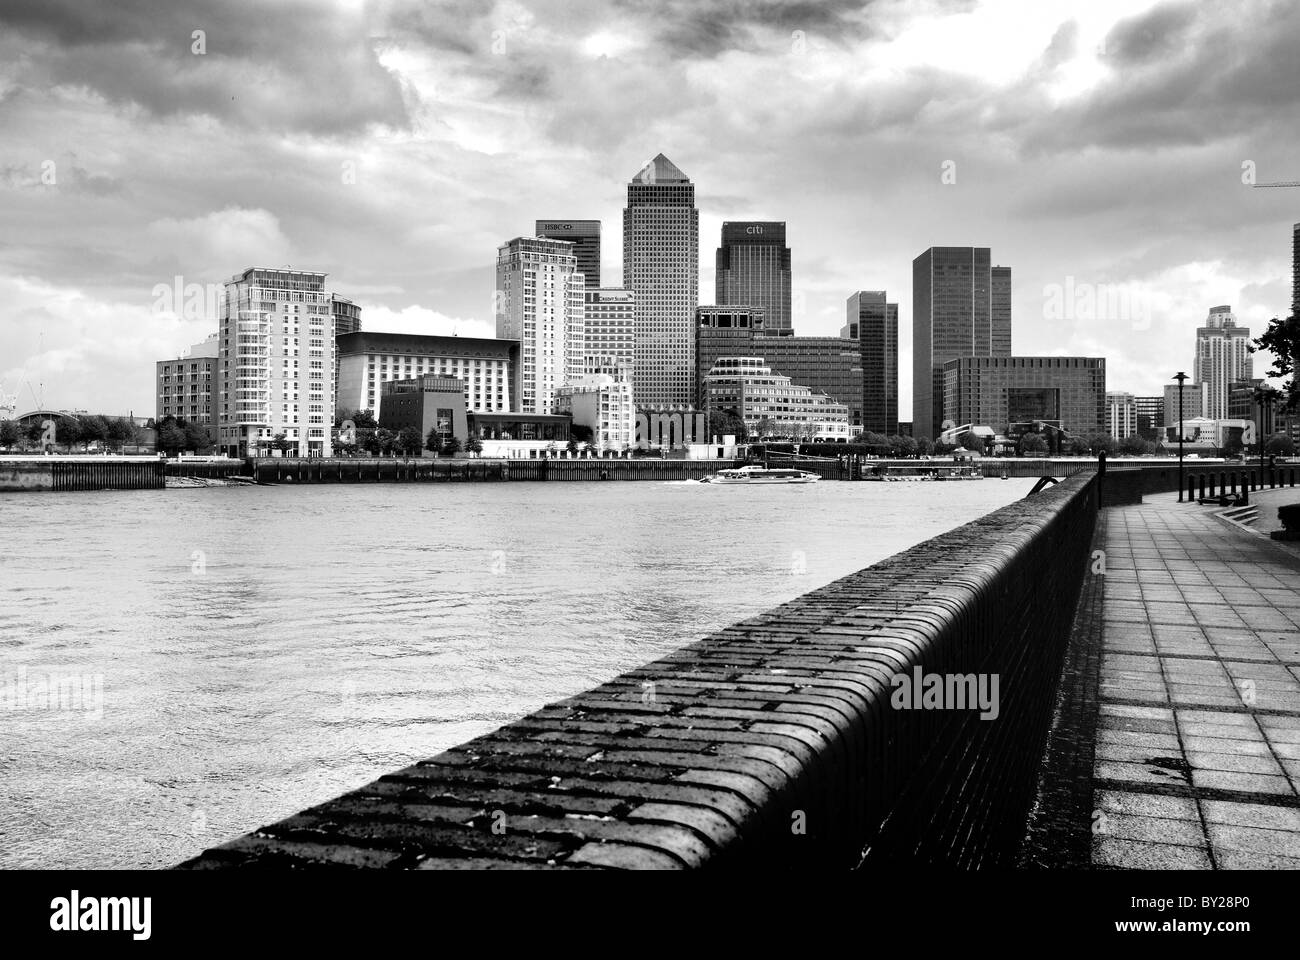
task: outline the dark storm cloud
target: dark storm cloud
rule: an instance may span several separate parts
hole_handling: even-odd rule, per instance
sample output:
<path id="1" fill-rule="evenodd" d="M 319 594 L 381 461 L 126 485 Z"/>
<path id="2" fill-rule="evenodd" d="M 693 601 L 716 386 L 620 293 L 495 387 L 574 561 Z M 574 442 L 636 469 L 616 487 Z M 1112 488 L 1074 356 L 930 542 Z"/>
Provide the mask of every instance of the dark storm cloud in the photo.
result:
<path id="1" fill-rule="evenodd" d="M 36 91 L 58 85 L 82 86 L 117 104 L 136 104 L 158 117 L 204 114 L 238 126 L 336 134 L 362 130 L 374 123 L 404 128 L 407 119 L 399 81 L 380 65 L 361 17 L 300 0 L 273 4 L 241 4 L 208 0 L 177 0 L 163 4 L 145 0 L 119 0 L 113 3 L 86 3 L 75 0 L 7 0 L 0 8 L 0 32 L 23 40 L 30 55 L 21 61 L 15 76 L 18 87 Z M 203 30 L 206 53 L 195 54 L 193 32 Z"/>
<path id="2" fill-rule="evenodd" d="M 1300 4 L 1276 3 L 1257 6 L 1162 6 L 1141 17 L 1117 25 L 1108 36 L 1102 58 L 1111 71 L 1110 78 L 1076 104 L 1054 111 L 1025 111 L 1023 102 L 1015 102 L 1015 111 L 1035 118 L 1023 127 L 1022 144 L 1025 153 L 1075 151 L 1092 145 L 1127 150 L 1169 146 L 1199 146 L 1225 141 L 1272 126 L 1295 127 L 1300 96 L 1300 59 L 1293 53 L 1300 42 Z"/>
<path id="3" fill-rule="evenodd" d="M 640 19 L 673 57 L 710 57 L 736 50 L 753 51 L 761 47 L 757 31 L 805 32 L 835 42 L 847 35 L 862 36 L 866 33 L 857 19 L 869 4 L 860 0 L 726 0 L 674 0 L 666 4 L 659 0 L 619 0 L 613 6 Z"/>

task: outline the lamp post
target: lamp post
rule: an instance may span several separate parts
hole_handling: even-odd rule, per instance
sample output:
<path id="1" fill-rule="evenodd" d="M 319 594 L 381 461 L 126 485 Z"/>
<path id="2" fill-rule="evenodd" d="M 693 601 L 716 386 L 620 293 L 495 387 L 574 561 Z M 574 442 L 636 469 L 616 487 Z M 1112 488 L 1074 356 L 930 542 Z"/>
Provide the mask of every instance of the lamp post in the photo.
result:
<path id="1" fill-rule="evenodd" d="M 1179 491 L 1178 502 L 1184 502 L 1184 462 L 1183 439 L 1184 430 L 1183 423 L 1183 385 L 1188 376 L 1182 371 L 1178 371 L 1173 378 L 1178 384 L 1178 434 L 1179 456 Z"/>

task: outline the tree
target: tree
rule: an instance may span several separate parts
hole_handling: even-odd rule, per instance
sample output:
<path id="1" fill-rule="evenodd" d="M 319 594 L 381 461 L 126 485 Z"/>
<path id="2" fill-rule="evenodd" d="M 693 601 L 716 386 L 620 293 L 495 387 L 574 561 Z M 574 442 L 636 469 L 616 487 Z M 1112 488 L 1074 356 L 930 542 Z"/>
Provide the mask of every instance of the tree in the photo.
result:
<path id="1" fill-rule="evenodd" d="M 380 447 L 380 442 L 377 434 L 377 430 L 371 429 L 359 433 L 359 438 L 358 442 L 360 446 L 373 456 L 379 455 Z"/>
<path id="2" fill-rule="evenodd" d="M 28 444 L 40 446 L 44 433 L 44 429 L 41 419 L 38 418 L 30 422 L 25 429 L 24 434 L 26 440 Z"/>
<path id="3" fill-rule="evenodd" d="M 176 456 L 185 446 L 186 441 L 185 432 L 173 418 L 167 418 L 157 426 L 156 437 L 156 448 L 171 457 Z"/>
<path id="4" fill-rule="evenodd" d="M 380 427 L 376 430 L 374 435 L 378 446 L 378 450 L 382 455 L 387 456 L 391 454 L 397 436 L 392 430 Z"/>
<path id="5" fill-rule="evenodd" d="M 87 445 L 92 442 L 106 443 L 109 436 L 109 425 L 102 415 L 89 415 L 81 419 L 81 442 Z"/>
<path id="6" fill-rule="evenodd" d="M 1099 434 L 1088 435 L 1085 442 L 1095 456 L 1104 449 L 1108 455 L 1112 455 L 1118 451 L 1118 442 L 1108 434 Z"/>
<path id="7" fill-rule="evenodd" d="M 717 436 L 720 441 L 723 436 L 731 435 L 735 437 L 738 442 L 743 442 L 747 437 L 747 429 L 736 408 L 729 408 L 724 410 L 713 411 L 708 418 L 707 428 L 710 438 Z"/>
<path id="8" fill-rule="evenodd" d="M 888 440 L 890 446 L 889 453 L 891 457 L 900 458 L 910 458 L 916 455 L 917 447 L 917 443 L 910 437 L 899 435 L 891 435 Z"/>
<path id="9" fill-rule="evenodd" d="M 566 449 L 571 456 L 577 454 L 579 446 L 578 440 L 572 437 L 571 437 L 566 445 Z"/>
<path id="10" fill-rule="evenodd" d="M 1222 454 L 1226 457 L 1230 458 L 1239 456 L 1243 452 L 1244 447 L 1239 430 L 1233 429 L 1227 432 L 1222 449 Z"/>
<path id="11" fill-rule="evenodd" d="M 765 415 L 759 419 L 756 428 L 757 434 L 759 438 L 765 438 L 769 437 L 774 427 L 773 421 Z"/>
<path id="12" fill-rule="evenodd" d="M 1028 433 L 1023 435 L 1020 441 L 1021 454 L 1045 454 L 1048 450 L 1048 444 L 1045 438 L 1041 434 L 1035 433 Z"/>
<path id="13" fill-rule="evenodd" d="M 928 437 L 922 436 L 914 439 L 916 450 L 918 456 L 926 456 L 932 453 L 933 447 L 932 441 Z"/>
<path id="14" fill-rule="evenodd" d="M 193 451 L 197 454 L 204 452 L 210 447 L 211 442 L 207 429 L 201 425 L 193 423 L 186 423 L 183 429 L 185 437 L 185 448 Z"/>
<path id="15" fill-rule="evenodd" d="M 70 452 L 75 444 L 82 442 L 83 432 L 79 421 L 70 417 L 61 417 L 56 419 L 56 441 L 65 444 Z"/>
<path id="16" fill-rule="evenodd" d="M 1135 434 L 1125 438 L 1119 442 L 1119 452 L 1130 455 L 1143 455 L 1152 451 L 1154 445 L 1145 439 Z"/>
<path id="17" fill-rule="evenodd" d="M 0 422 L 0 445 L 7 449 L 11 448 L 23 438 L 23 432 L 19 425 L 13 420 L 6 419 Z"/>
<path id="18" fill-rule="evenodd" d="M 1254 341 L 1255 347 L 1271 352 L 1275 358 L 1273 368 L 1268 371 L 1267 377 L 1282 377 L 1290 375 L 1291 379 L 1284 382 L 1282 389 L 1284 409 L 1288 412 L 1300 411 L 1300 376 L 1296 375 L 1300 367 L 1300 317 L 1293 315 L 1283 320 L 1272 318 L 1266 332 Z"/>
<path id="19" fill-rule="evenodd" d="M 448 437 L 442 451 L 444 455 L 453 456 L 461 450 L 461 444 L 459 439 L 453 435 Z"/>
<path id="20" fill-rule="evenodd" d="M 1289 457 L 1294 455 L 1295 451 L 1295 446 L 1290 437 L 1282 433 L 1278 433 L 1269 437 L 1266 442 L 1265 447 L 1266 452 L 1270 454 Z"/>
<path id="21" fill-rule="evenodd" d="M 465 446 L 465 451 L 474 456 L 481 455 L 483 448 L 482 443 L 477 435 L 471 435 L 467 440 Z"/>
<path id="22" fill-rule="evenodd" d="M 398 432 L 395 443 L 396 447 L 407 456 L 417 455 L 420 451 L 423 441 L 417 428 L 413 426 L 405 426 Z"/>
<path id="23" fill-rule="evenodd" d="M 358 410 L 350 412 L 342 409 L 336 413 L 334 426 L 338 428 L 342 427 L 343 423 L 350 420 L 357 430 L 378 428 L 378 424 L 373 414 L 368 410 Z"/>
<path id="24" fill-rule="evenodd" d="M 1085 456 L 1089 454 L 1090 450 L 1090 446 L 1088 442 L 1082 438 L 1075 437 L 1069 442 L 1069 450 L 1070 454 L 1080 456 Z"/>

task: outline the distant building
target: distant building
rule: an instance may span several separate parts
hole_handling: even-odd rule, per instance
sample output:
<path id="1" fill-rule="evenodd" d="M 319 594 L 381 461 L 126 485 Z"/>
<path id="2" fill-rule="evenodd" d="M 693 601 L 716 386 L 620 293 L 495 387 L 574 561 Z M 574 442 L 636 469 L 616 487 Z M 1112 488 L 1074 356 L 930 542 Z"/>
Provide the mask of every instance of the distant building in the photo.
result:
<path id="1" fill-rule="evenodd" d="M 1134 394 L 1122 392 L 1106 392 L 1107 418 L 1107 433 L 1117 439 L 1124 439 L 1138 435 L 1138 408 Z"/>
<path id="2" fill-rule="evenodd" d="M 590 290 L 601 289 L 601 220 L 536 220 L 535 225 L 536 236 L 573 242 L 578 272 L 583 274 L 585 289 Z"/>
<path id="3" fill-rule="evenodd" d="M 848 407 L 821 393 L 814 393 L 808 386 L 792 383 L 789 377 L 776 374 L 761 357 L 720 357 L 705 379 L 705 415 L 710 416 L 716 411 L 735 410 L 745 424 L 751 437 L 772 436 L 811 440 L 828 440 L 843 441 L 849 438 Z"/>
<path id="4" fill-rule="evenodd" d="M 1178 422 L 1179 418 L 1186 420 L 1202 418 L 1206 409 L 1206 384 L 1186 381 L 1182 386 L 1182 401 L 1180 406 L 1178 384 L 1169 384 L 1164 386 L 1163 419 L 1163 426 Z"/>
<path id="5" fill-rule="evenodd" d="M 1204 385 L 1204 416 L 1211 418 L 1223 418 L 1227 416 L 1229 386 L 1233 381 L 1251 380 L 1253 365 L 1250 350 L 1250 334 L 1247 328 L 1238 326 L 1229 305 L 1212 307 L 1205 324 L 1197 329 L 1194 382 Z"/>
<path id="6" fill-rule="evenodd" d="M 1165 423 L 1164 408 L 1164 397 L 1146 396 L 1136 396 L 1134 400 L 1137 422 L 1137 434 L 1143 439 L 1153 442 L 1158 441 L 1161 435 L 1161 429 Z"/>
<path id="7" fill-rule="evenodd" d="M 585 287 L 582 275 L 578 273 L 573 244 L 566 241 L 519 237 L 499 246 L 497 257 L 495 311 L 497 337 L 519 341 L 520 373 L 519 409 L 524 413 L 552 414 L 555 390 L 583 374 Z"/>
<path id="8" fill-rule="evenodd" d="M 571 416 L 573 424 L 592 428 L 594 442 L 599 449 L 621 451 L 631 446 L 636 440 L 636 411 L 630 382 L 626 377 L 620 378 L 605 374 L 585 375 L 556 391 L 556 413 Z"/>
<path id="9" fill-rule="evenodd" d="M 1010 424 L 1040 421 L 1058 427 L 1071 435 L 1086 436 L 1103 433 L 1106 416 L 1105 359 L 1090 357 L 963 357 L 948 361 L 943 368 L 943 419 L 955 425 L 968 423 L 992 427 L 995 431 L 1005 433 Z"/>
<path id="10" fill-rule="evenodd" d="M 470 411 L 467 415 L 470 435 L 480 440 L 483 457 L 514 458 L 530 458 L 564 449 L 571 437 L 572 420 L 568 415 L 532 414 L 515 412 L 487 413 Z"/>
<path id="11" fill-rule="evenodd" d="M 585 375 L 600 374 L 630 378 L 634 369 L 635 347 L 635 296 L 631 290 L 625 288 L 589 289 L 585 290 L 584 345 L 583 371 Z"/>
<path id="12" fill-rule="evenodd" d="M 454 437 L 463 445 L 468 437 L 468 425 L 463 383 L 459 379 L 433 374 L 426 374 L 415 378 L 386 381 L 382 384 L 383 400 L 379 426 L 397 433 L 408 427 L 414 427 L 422 438 L 421 456 L 433 453 L 423 449 L 429 433 L 436 430 L 441 444 Z"/>
<path id="13" fill-rule="evenodd" d="M 156 395 L 155 420 L 160 421 L 169 416 L 206 427 L 210 440 L 215 444 L 218 438 L 218 390 L 216 384 L 219 349 L 219 334 L 215 333 L 176 358 L 156 362 Z"/>
<path id="14" fill-rule="evenodd" d="M 719 357 L 749 355 L 753 352 L 751 346 L 755 338 L 761 334 L 765 324 L 765 314 L 761 308 L 747 305 L 701 305 L 695 309 L 695 352 L 696 376 L 694 397 L 696 404 L 702 407 L 705 401 L 704 380 Z"/>
<path id="15" fill-rule="evenodd" d="M 365 331 L 337 337 L 338 361 L 338 409 L 347 415 L 359 410 L 368 410 L 378 418 L 382 413 L 383 383 L 431 374 L 457 378 L 462 384 L 466 409 L 470 411 L 505 412 L 514 409 L 519 395 L 519 341 L 484 338 L 390 333 Z"/>
<path id="16" fill-rule="evenodd" d="M 1300 222 L 1293 225 L 1293 292 L 1291 312 L 1293 316 L 1300 315 Z"/>
<path id="17" fill-rule="evenodd" d="M 894 436 L 898 431 L 898 332 L 897 304 L 887 303 L 886 291 L 857 291 L 848 298 L 846 305 L 846 328 L 859 343 L 862 372 L 862 407 L 861 430 Z"/>
<path id="18" fill-rule="evenodd" d="M 1254 421 L 1237 419 L 1197 417 L 1184 419 L 1181 423 L 1168 424 L 1163 431 L 1162 442 L 1166 449 L 1177 448 L 1181 429 L 1184 453 L 1191 452 L 1216 455 L 1235 442 L 1240 449 L 1253 445 L 1256 439 Z"/>
<path id="19" fill-rule="evenodd" d="M 694 186 L 684 173 L 661 153 L 648 163 L 627 185 L 627 205 L 623 212 L 623 284 L 635 293 L 636 335 L 633 386 L 638 406 L 689 406 L 695 395 L 695 309 L 698 304 L 698 212 L 695 205 Z"/>
<path id="20" fill-rule="evenodd" d="M 330 303 L 335 325 L 335 337 L 361 331 L 361 308 L 351 300 L 332 294 Z"/>
<path id="21" fill-rule="evenodd" d="M 931 247 L 913 260 L 913 418 L 915 435 L 932 439 L 938 436 L 944 419 L 944 368 L 950 360 L 966 357 L 1003 358 L 1011 356 L 1010 267 L 993 267 L 989 248 L 961 247 Z"/>
<path id="22" fill-rule="evenodd" d="M 786 226 L 785 222 L 723 222 L 721 233 L 721 244 L 716 253 L 716 304 L 720 306 L 748 306 L 762 309 L 765 319 L 765 332 L 769 335 L 787 335 L 793 332 L 791 302 L 791 251 L 786 245 Z"/>
<path id="23" fill-rule="evenodd" d="M 227 456 L 242 457 L 269 454 L 279 434 L 290 444 L 289 456 L 331 456 L 332 450 L 331 432 L 335 406 L 335 349 L 334 318 L 325 273 L 298 270 L 251 267 L 225 283 L 225 302 L 219 328 L 218 389 L 218 446 Z"/>

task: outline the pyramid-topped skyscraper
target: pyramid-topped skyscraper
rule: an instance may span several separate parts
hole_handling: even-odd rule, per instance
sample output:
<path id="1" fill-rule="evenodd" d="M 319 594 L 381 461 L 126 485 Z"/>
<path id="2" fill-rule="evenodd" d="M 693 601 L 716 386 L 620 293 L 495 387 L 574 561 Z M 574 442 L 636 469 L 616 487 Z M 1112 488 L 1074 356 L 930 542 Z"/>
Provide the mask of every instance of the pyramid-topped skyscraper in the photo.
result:
<path id="1" fill-rule="evenodd" d="M 694 312 L 698 302 L 698 212 L 695 206 L 693 184 L 679 168 L 661 153 L 642 167 L 628 184 L 628 197 L 624 215 L 624 286 L 635 292 L 634 397 L 638 406 L 689 406 L 694 400 Z"/>

